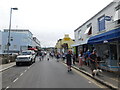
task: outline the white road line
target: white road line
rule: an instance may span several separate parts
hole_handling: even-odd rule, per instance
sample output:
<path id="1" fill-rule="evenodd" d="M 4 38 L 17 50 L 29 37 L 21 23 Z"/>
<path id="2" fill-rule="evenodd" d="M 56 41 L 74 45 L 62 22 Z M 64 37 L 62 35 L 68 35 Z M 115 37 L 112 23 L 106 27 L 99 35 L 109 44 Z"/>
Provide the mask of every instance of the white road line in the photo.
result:
<path id="1" fill-rule="evenodd" d="M 4 89 L 6 90 L 10 87 L 8 86 Z"/>
<path id="2" fill-rule="evenodd" d="M 22 73 L 19 75 L 22 76 L 24 74 Z"/>
<path id="3" fill-rule="evenodd" d="M 26 72 L 28 70 L 23 71 Z"/>
<path id="4" fill-rule="evenodd" d="M 17 77 L 13 82 L 15 82 L 19 79 Z"/>

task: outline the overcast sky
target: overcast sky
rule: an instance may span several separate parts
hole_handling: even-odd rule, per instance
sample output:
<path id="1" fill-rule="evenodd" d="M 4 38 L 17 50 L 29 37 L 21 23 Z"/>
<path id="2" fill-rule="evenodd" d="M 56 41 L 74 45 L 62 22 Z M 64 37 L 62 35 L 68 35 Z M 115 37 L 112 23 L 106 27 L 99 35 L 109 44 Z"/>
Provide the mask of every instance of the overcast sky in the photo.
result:
<path id="1" fill-rule="evenodd" d="M 9 23 L 10 8 L 16 7 L 20 10 L 15 11 L 15 9 L 12 14 L 12 29 L 29 29 L 33 34 L 36 37 L 40 40 L 41 44 L 41 46 L 46 47 L 51 46 L 55 46 L 56 43 L 58 39 L 60 39 L 64 37 L 64 34 L 69 34 L 72 39 L 74 39 L 74 30 L 77 28 L 89 19 L 106 6 L 111 2 L 114 0 L 0 0 L 0 30 L 7 29 L 8 29 Z"/>

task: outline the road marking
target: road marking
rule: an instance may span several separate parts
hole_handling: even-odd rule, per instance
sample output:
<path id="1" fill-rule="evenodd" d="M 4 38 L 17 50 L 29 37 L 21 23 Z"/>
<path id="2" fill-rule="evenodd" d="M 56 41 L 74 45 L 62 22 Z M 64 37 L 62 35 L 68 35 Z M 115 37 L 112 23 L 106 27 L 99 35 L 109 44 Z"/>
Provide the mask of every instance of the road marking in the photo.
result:
<path id="1" fill-rule="evenodd" d="M 90 81 L 87 83 L 92 83 Z"/>
<path id="2" fill-rule="evenodd" d="M 19 79 L 17 77 L 13 82 L 15 82 Z"/>
<path id="3" fill-rule="evenodd" d="M 26 72 L 28 70 L 23 71 Z"/>
<path id="4" fill-rule="evenodd" d="M 22 76 L 24 74 L 22 73 L 19 75 Z"/>
<path id="5" fill-rule="evenodd" d="M 114 78 L 109 78 L 111 79 L 118 82 L 118 80 Z"/>
<path id="6" fill-rule="evenodd" d="M 90 81 L 96 85 L 101 88 L 105 88 L 105 86 L 99 85 L 99 83 L 93 79 L 89 77 L 77 70 L 73 68 L 72 69 L 72 70 L 79 74 L 81 76 L 82 76 L 88 80 L 89 80 L 90 83 Z M 63 65 L 67 66 L 67 65 L 63 63 Z"/>
<path id="7" fill-rule="evenodd" d="M 6 90 L 10 87 L 8 86 L 4 89 Z"/>

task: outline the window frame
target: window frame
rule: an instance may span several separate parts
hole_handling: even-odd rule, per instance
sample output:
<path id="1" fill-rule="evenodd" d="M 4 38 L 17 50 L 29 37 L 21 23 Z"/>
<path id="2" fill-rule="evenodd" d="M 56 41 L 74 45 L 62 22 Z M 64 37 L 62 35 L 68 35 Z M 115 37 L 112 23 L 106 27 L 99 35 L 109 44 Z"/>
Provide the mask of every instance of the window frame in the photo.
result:
<path id="1" fill-rule="evenodd" d="M 102 15 L 102 16 L 98 18 L 98 31 L 101 32 L 99 31 L 104 31 L 106 29 L 105 25 L 106 27 L 105 20 L 105 15 Z M 103 24 L 105 26 L 100 25 Z M 100 20 L 101 18 L 102 20 Z M 104 19 L 102 19 L 102 18 L 103 18 Z"/>

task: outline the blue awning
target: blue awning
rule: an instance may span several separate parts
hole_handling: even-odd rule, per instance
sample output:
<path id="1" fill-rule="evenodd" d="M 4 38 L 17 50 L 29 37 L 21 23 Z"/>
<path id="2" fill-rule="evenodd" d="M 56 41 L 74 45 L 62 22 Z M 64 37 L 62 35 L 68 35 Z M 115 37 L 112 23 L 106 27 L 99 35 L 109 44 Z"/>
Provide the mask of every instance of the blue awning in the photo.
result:
<path id="1" fill-rule="evenodd" d="M 103 43 L 105 41 L 109 42 L 119 40 L 120 42 L 120 28 L 119 28 L 117 29 L 116 29 L 103 33 L 89 38 L 88 43 L 88 44 L 92 44 Z"/>

